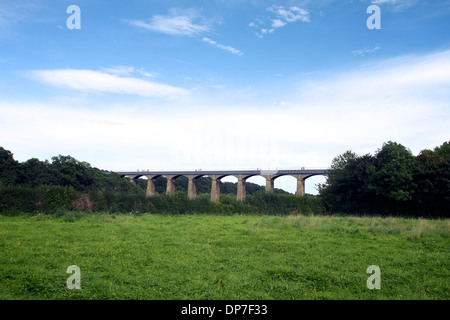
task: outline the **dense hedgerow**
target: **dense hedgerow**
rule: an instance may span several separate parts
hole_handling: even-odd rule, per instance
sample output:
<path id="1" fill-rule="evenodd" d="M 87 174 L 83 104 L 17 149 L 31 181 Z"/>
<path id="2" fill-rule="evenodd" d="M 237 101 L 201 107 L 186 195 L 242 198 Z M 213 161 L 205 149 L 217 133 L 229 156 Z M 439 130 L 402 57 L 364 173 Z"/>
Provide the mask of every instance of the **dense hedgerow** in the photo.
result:
<path id="1" fill-rule="evenodd" d="M 271 214 L 275 215 L 294 214 L 318 214 L 325 213 L 319 197 L 307 196 L 301 197 L 290 194 L 271 194 L 264 192 L 258 192 L 252 195 L 247 195 L 245 201 L 238 201 L 234 195 L 222 195 L 219 202 L 211 202 L 209 194 L 199 194 L 196 199 L 188 199 L 185 192 L 177 192 L 173 195 L 161 194 L 151 197 L 147 197 L 142 193 L 131 194 L 95 191 L 88 193 L 79 193 L 71 187 L 51 186 L 42 186 L 38 188 L 31 188 L 16 186 L 3 186 L 0 191 L 0 212 L 9 214 L 20 213 L 53 213 L 59 210 L 63 210 L 87 212 L 101 212 L 122 213 L 133 212 L 137 213 L 178 214 L 196 213 L 239 214 Z"/>

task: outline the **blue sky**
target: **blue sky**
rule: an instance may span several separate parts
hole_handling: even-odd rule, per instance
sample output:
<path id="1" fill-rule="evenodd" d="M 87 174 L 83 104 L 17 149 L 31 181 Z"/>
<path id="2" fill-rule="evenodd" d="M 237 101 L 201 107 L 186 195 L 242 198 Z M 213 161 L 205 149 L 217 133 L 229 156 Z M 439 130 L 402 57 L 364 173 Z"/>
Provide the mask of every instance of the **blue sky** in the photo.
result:
<path id="1" fill-rule="evenodd" d="M 202 169 L 328 167 L 334 157 L 350 149 L 360 154 L 373 153 L 389 140 L 404 144 L 416 154 L 422 149 L 436 147 L 449 139 L 450 81 L 450 0 L 364 0 L 268 1 L 264 0 L 154 1 L 26 1 L 0 0 L 0 145 L 14 152 L 16 160 L 24 161 L 33 157 L 45 160 L 59 154 L 70 155 L 103 169 L 114 170 L 158 169 Z M 365 22 L 371 15 L 366 9 L 373 4 L 380 8 L 381 29 L 370 30 Z M 72 15 L 66 10 L 71 4 L 80 7 L 80 29 L 68 29 L 67 21 Z M 275 186 L 295 192 L 295 179 L 284 176 L 275 182 Z M 318 176 L 307 181 L 307 192 L 316 193 L 314 184 L 325 180 Z M 255 177 L 250 181 L 263 184 L 264 180 Z"/>

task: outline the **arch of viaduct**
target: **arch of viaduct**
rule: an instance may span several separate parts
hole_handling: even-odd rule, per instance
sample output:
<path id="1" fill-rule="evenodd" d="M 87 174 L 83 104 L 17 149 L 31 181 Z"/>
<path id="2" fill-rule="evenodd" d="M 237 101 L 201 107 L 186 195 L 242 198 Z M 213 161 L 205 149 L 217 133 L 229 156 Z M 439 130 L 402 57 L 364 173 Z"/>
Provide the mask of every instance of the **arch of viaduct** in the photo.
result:
<path id="1" fill-rule="evenodd" d="M 175 187 L 174 180 L 182 176 L 188 177 L 188 199 L 194 199 L 197 194 L 197 179 L 206 176 L 212 178 L 211 193 L 211 201 L 220 201 L 220 180 L 225 177 L 229 176 L 233 176 L 238 179 L 237 190 L 237 200 L 244 201 L 246 194 L 245 182 L 249 178 L 255 176 L 262 176 L 266 178 L 266 192 L 274 193 L 274 180 L 282 176 L 293 176 L 297 181 L 297 185 L 296 194 L 303 196 L 305 193 L 305 180 L 310 177 L 318 175 L 327 175 L 327 169 L 301 169 L 297 170 L 247 170 L 225 171 L 204 171 L 200 170 L 190 171 L 134 171 L 114 172 L 122 177 L 128 177 L 132 183 L 136 184 L 137 179 L 143 176 L 148 177 L 146 196 L 155 196 L 155 184 L 154 179 L 163 176 L 167 178 L 166 194 L 171 194 L 175 193 Z"/>

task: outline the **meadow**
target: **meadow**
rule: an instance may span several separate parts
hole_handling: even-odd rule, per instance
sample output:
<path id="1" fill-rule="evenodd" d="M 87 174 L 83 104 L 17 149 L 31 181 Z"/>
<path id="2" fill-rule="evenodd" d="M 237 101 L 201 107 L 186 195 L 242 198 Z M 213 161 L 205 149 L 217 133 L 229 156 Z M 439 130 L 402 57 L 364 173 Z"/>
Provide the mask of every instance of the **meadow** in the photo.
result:
<path id="1" fill-rule="evenodd" d="M 433 220 L 392 217 L 271 215 L 226 215 L 114 214 L 71 212 L 67 211 L 54 214 L 42 214 L 11 216 L 0 215 L 0 300 L 30 300 L 39 299 L 62 300 L 82 299 L 109 300 L 175 300 L 193 299 L 226 300 L 230 299 L 275 300 L 331 299 L 448 300 L 450 296 L 450 254 L 450 224 L 448 219 Z M 372 265 L 380 266 L 381 288 L 370 290 L 367 286 L 367 268 Z M 72 265 L 80 267 L 81 289 L 69 289 L 65 283 L 71 275 L 65 271 Z"/>

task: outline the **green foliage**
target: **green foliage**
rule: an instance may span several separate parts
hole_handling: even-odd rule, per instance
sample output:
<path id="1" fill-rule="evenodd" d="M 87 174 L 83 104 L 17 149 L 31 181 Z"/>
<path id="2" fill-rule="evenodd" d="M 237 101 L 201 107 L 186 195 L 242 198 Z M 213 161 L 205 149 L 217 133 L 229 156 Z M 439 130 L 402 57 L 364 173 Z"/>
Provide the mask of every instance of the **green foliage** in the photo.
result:
<path id="1" fill-rule="evenodd" d="M 0 191 L 0 212 L 5 214 L 28 213 L 32 213 L 37 211 L 37 205 L 39 202 L 40 194 L 40 190 L 35 188 L 28 188 L 13 186 L 3 186 Z"/>
<path id="2" fill-rule="evenodd" d="M 72 157 L 59 155 L 58 157 L 52 157 L 52 165 L 50 168 L 56 180 L 56 184 L 62 186 L 70 186 L 80 191 L 84 190 L 90 187 L 93 183 L 92 171 L 90 165 L 85 162 L 80 162 Z"/>
<path id="3" fill-rule="evenodd" d="M 8 150 L 6 150 L 2 147 L 0 147 L 0 180 L 4 184 L 14 184 L 19 181 L 20 172 L 19 167 L 19 163 L 13 158 L 13 154 Z"/>
<path id="4" fill-rule="evenodd" d="M 148 181 L 139 178 L 135 186 L 127 178 L 122 178 L 116 174 L 91 167 L 89 163 L 80 161 L 70 156 L 61 156 L 53 157 L 51 162 L 33 158 L 23 163 L 14 160 L 12 152 L 0 147 L 0 212 L 54 212 L 59 209 L 94 212 L 122 212 L 183 214 L 187 213 L 260 214 L 317 214 L 342 212 L 351 213 L 380 214 L 396 214 L 420 216 L 448 216 L 450 204 L 450 144 L 446 142 L 433 150 L 424 150 L 416 157 L 406 148 L 399 143 L 388 141 L 373 155 L 367 154 L 359 156 L 350 150 L 336 157 L 332 161 L 326 183 L 319 187 L 320 197 L 297 197 L 276 188 L 275 194 L 266 193 L 264 186 L 246 182 L 247 197 L 244 202 L 236 201 L 237 184 L 228 182 L 220 182 L 221 202 L 215 203 L 210 202 L 211 178 L 201 177 L 197 179 L 197 200 L 187 200 L 187 190 L 188 180 L 185 176 L 175 179 L 176 195 L 165 195 L 167 181 L 165 177 L 155 178 L 155 187 L 158 196 L 149 198 L 145 196 Z"/>
<path id="5" fill-rule="evenodd" d="M 370 208 L 374 205 L 374 192 L 369 189 L 368 179 L 369 177 L 369 168 L 373 166 L 373 158 L 369 155 L 364 155 L 360 157 L 348 150 L 344 154 L 334 158 L 327 178 L 327 184 L 318 186 L 320 193 L 325 203 L 329 209 L 333 211 L 354 212 Z"/>
<path id="6" fill-rule="evenodd" d="M 57 185 L 58 183 L 55 175 L 51 171 L 51 165 L 48 161 L 42 162 L 35 158 L 32 158 L 21 164 L 20 167 L 21 175 L 19 184 L 23 186 L 30 187 L 37 187 L 44 184 L 51 185 Z"/>
<path id="7" fill-rule="evenodd" d="M 45 185 L 35 188 L 23 187 L 17 186 L 3 187 L 0 191 L 0 212 L 9 214 L 18 212 L 31 213 L 43 212 L 50 213 L 57 211 L 59 209 L 70 210 L 72 207 L 72 202 L 76 196 L 76 192 L 72 187 L 68 187 Z"/>
<path id="8" fill-rule="evenodd" d="M 42 185 L 39 189 L 39 198 L 37 204 L 37 211 L 42 212 L 53 212 L 57 210 L 70 210 L 72 202 L 75 199 L 76 195 L 75 191 L 73 187 Z"/>
<path id="9" fill-rule="evenodd" d="M 293 195 L 277 194 L 270 194 L 263 192 L 247 195 L 245 202 L 237 201 L 235 196 L 227 195 L 222 195 L 220 201 L 216 203 L 210 201 L 210 194 L 199 194 L 196 199 L 189 200 L 184 192 L 177 192 L 172 195 L 162 194 L 158 194 L 152 197 L 146 197 L 142 195 L 99 193 L 91 193 L 90 201 L 93 203 L 93 211 L 104 212 L 128 212 L 145 213 L 178 215 L 179 214 L 208 214 L 212 213 L 221 214 L 271 214 L 275 215 L 296 214 L 320 214 L 324 211 L 319 198 L 315 197 L 301 197 Z"/>
<path id="10" fill-rule="evenodd" d="M 446 210 L 450 207 L 450 144 L 446 142 L 441 147 L 436 147 L 434 151 L 428 150 L 424 150 L 416 157 L 416 166 L 413 175 L 414 184 L 417 186 L 413 196 L 414 202 L 422 211 L 439 212 Z"/>
<path id="11" fill-rule="evenodd" d="M 0 191 L 0 213 L 16 214 L 20 212 L 31 213 L 53 213 L 59 210 L 70 210 L 77 212 L 145 213 L 179 215 L 180 214 L 266 214 L 275 215 L 298 214 L 320 214 L 325 213 L 320 198 L 309 196 L 302 197 L 290 194 L 270 194 L 265 191 L 247 195 L 245 201 L 237 201 L 235 195 L 222 194 L 219 202 L 211 202 L 209 193 L 199 194 L 195 199 L 189 200 L 185 192 L 179 191 L 172 195 L 164 194 L 157 194 L 152 197 L 146 197 L 144 192 L 117 192 L 96 190 L 85 193 L 80 192 L 71 187 L 47 185 L 42 185 L 36 188 L 17 186 L 1 186 Z M 130 186 L 130 182 L 125 182 Z"/>
<path id="12" fill-rule="evenodd" d="M 413 171 L 415 158 L 410 151 L 400 144 L 393 142 L 388 142 L 377 152 L 374 158 L 374 164 L 368 168 L 369 172 L 369 183 L 368 188 L 375 191 L 377 196 L 399 202 L 404 201 L 411 200 L 414 192 L 413 177 Z"/>
<path id="13" fill-rule="evenodd" d="M 308 215 L 321 214 L 325 212 L 324 208 L 320 199 L 317 197 L 307 195 L 303 196 L 298 196 L 290 194 L 277 194 L 261 191 L 246 197 L 245 203 L 251 206 L 257 212 L 264 214 L 299 214 Z"/>
<path id="14" fill-rule="evenodd" d="M 393 142 L 387 142 L 373 156 L 369 154 L 358 156 L 350 150 L 334 158 L 328 175 L 326 184 L 320 186 L 319 191 L 327 210 L 335 212 L 389 214 L 394 214 L 430 216 L 449 216 L 450 196 L 450 147 L 447 142 L 433 151 L 424 150 L 415 158 L 410 151 L 400 144 Z"/>

